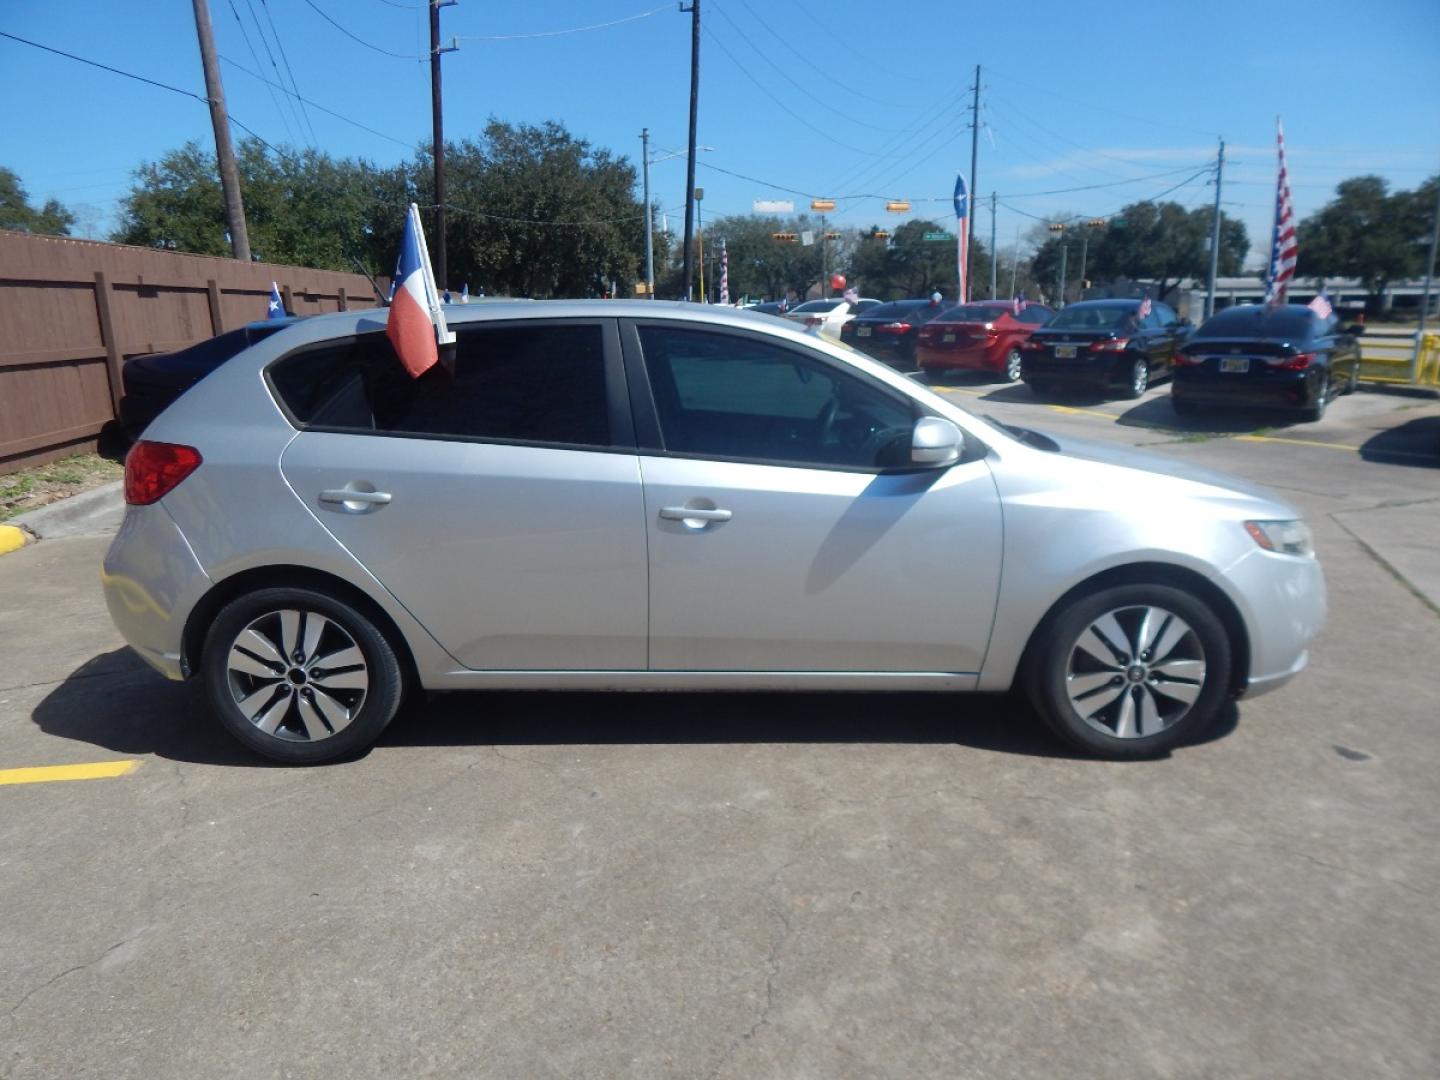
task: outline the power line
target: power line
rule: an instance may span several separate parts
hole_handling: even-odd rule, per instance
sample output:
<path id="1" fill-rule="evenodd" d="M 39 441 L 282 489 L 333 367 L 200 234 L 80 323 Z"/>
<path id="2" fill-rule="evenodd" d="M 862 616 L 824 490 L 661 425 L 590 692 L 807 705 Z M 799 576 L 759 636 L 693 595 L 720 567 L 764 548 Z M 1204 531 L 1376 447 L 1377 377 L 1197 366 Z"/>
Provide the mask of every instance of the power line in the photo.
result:
<path id="1" fill-rule="evenodd" d="M 222 61 L 248 75 L 279 89 L 284 93 L 294 96 L 305 104 L 368 133 L 409 149 L 413 149 L 414 144 L 384 133 L 311 100 L 304 98 L 283 86 L 269 81 L 259 74 L 246 68 L 223 54 L 219 54 Z"/>
<path id="2" fill-rule="evenodd" d="M 648 11 L 602 23 L 550 31 L 505 35 L 461 35 L 457 40 L 494 41 L 506 41 L 555 37 L 600 30 L 644 19 L 672 9 L 668 4 Z"/>
<path id="3" fill-rule="evenodd" d="M 861 52 L 842 36 L 831 29 L 826 17 L 818 16 L 799 0 L 795 0 L 795 4 L 806 16 L 805 28 L 817 27 L 862 61 L 876 67 L 874 55 Z M 919 84 L 925 81 L 914 76 L 881 68 L 885 73 L 891 77 Z"/>
<path id="4" fill-rule="evenodd" d="M 880 152 L 888 159 L 891 154 L 903 154 L 898 148 L 918 137 L 918 132 L 939 122 L 942 126 L 951 122 L 950 110 L 958 105 L 964 95 L 959 93 L 943 103 L 938 111 L 897 132 L 895 136 L 881 145 Z M 843 179 L 829 186 L 834 191 L 855 187 L 868 181 L 886 166 L 884 161 L 874 162 L 863 162 L 842 174 Z M 936 135 L 932 130 L 921 139 L 927 143 Z"/>
<path id="5" fill-rule="evenodd" d="M 267 21 L 289 78 L 295 100 L 301 103 L 300 109 L 310 136 L 312 147 L 316 140 L 314 130 L 304 106 L 304 101 L 298 90 L 298 84 L 296 80 L 285 49 L 272 18 L 268 4 L 268 0 L 261 0 L 262 7 L 265 12 Z"/>
<path id="6" fill-rule="evenodd" d="M 208 106 L 212 103 L 208 97 L 176 87 L 48 46 L 44 45 L 5 31 L 0 31 L 0 36 L 100 69 L 140 82 L 186 96 Z"/>
<path id="7" fill-rule="evenodd" d="M 257 67 L 261 66 L 257 53 L 233 0 L 227 0 L 228 5 L 235 19 L 243 40 Z M 286 128 L 287 136 L 293 140 L 294 136 L 287 116 L 273 90 L 269 89 L 267 84 L 267 91 L 276 112 L 281 118 Z"/>
<path id="8" fill-rule="evenodd" d="M 350 39 L 375 52 L 394 58 L 410 60 L 423 60 L 427 58 L 409 54 L 402 54 L 393 52 L 375 45 L 359 37 L 324 11 L 312 0 L 303 0 L 307 5 L 335 28 Z"/>
<path id="9" fill-rule="evenodd" d="M 1139 201 L 1146 202 L 1155 202 L 1187 185 L 1206 173 L 1213 171 L 1212 165 L 1197 171 L 1175 185 L 1157 194 Z M 1048 223 L 1056 220 L 1055 218 L 1037 215 L 1005 203 L 1000 203 L 1008 210 L 1027 218 Z M 1068 220 L 1073 221 L 1091 217 L 1109 217 L 1119 212 L 1122 208 L 1103 214 L 1075 214 L 1070 216 Z"/>
<path id="10" fill-rule="evenodd" d="M 717 6 L 714 10 L 723 18 L 750 48 L 757 55 L 773 68 L 788 82 L 804 95 L 826 110 L 839 116 L 850 124 L 876 131 L 889 132 L 893 131 L 893 127 L 883 127 L 860 120 L 844 112 L 815 94 L 807 87 L 795 79 L 781 66 L 760 49 L 736 22 L 729 17 L 721 7 Z"/>
<path id="11" fill-rule="evenodd" d="M 802 116 L 768 91 L 758 79 L 745 68 L 719 37 L 714 34 L 707 25 L 702 27 L 703 32 L 725 53 L 745 77 L 751 81 L 773 103 L 803 126 L 841 147 L 854 153 L 872 157 L 876 156 L 874 152 L 850 145 L 834 137 Z"/>
<path id="12" fill-rule="evenodd" d="M 1016 81 L 1030 88 L 1060 99 L 1073 106 L 1079 106 L 1148 125 L 1202 135 L 1208 138 L 1215 138 L 1215 132 L 1134 115 L 1109 108 L 1077 100 L 1068 92 L 1063 93 L 1051 90 L 1034 80 L 1027 77 Z M 989 71 L 994 75 L 996 69 L 990 66 Z M 1002 69 L 1001 74 L 1005 78 L 1006 74 Z"/>

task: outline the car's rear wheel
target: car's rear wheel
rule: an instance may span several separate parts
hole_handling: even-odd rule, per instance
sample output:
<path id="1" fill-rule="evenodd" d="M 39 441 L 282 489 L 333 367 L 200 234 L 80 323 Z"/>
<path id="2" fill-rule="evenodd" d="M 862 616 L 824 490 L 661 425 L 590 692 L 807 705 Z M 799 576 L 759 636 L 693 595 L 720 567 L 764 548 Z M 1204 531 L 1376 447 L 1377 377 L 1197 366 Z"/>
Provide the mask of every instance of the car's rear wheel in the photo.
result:
<path id="1" fill-rule="evenodd" d="M 220 611 L 206 636 L 202 664 L 207 696 L 222 726 L 247 747 L 267 757 L 289 763 L 314 764 L 348 757 L 373 744 L 396 713 L 403 693 L 402 670 L 395 651 L 373 620 L 355 607 L 316 590 L 286 587 L 262 589 L 233 600 Z"/>
<path id="2" fill-rule="evenodd" d="M 1314 405 L 1302 410 L 1301 416 L 1302 422 L 1317 422 L 1324 417 L 1334 392 L 1332 373 L 1327 370 L 1324 375 L 1324 382 Z"/>
<path id="3" fill-rule="evenodd" d="M 1117 758 L 1153 757 L 1213 725 L 1226 700 L 1231 668 L 1231 646 L 1222 623 L 1207 604 L 1186 591 L 1160 584 L 1133 584 L 1102 589 L 1073 599 L 1049 619 L 1033 646 L 1026 676 L 1029 695 L 1048 726 L 1070 745 L 1096 755 Z"/>
<path id="4" fill-rule="evenodd" d="M 1353 394 L 1358 388 L 1360 376 L 1360 365 L 1358 359 L 1352 366 L 1346 384 L 1345 394 Z"/>
<path id="5" fill-rule="evenodd" d="M 1019 380 L 1021 374 L 1022 358 L 1018 349 L 1011 349 L 1007 354 L 1003 371 L 1004 380 L 1012 383 Z"/>
<path id="6" fill-rule="evenodd" d="M 1135 359 L 1129 367 L 1128 378 L 1125 388 L 1126 398 L 1135 399 L 1141 397 L 1145 393 L 1149 386 L 1150 377 L 1149 364 L 1145 358 L 1141 357 Z"/>

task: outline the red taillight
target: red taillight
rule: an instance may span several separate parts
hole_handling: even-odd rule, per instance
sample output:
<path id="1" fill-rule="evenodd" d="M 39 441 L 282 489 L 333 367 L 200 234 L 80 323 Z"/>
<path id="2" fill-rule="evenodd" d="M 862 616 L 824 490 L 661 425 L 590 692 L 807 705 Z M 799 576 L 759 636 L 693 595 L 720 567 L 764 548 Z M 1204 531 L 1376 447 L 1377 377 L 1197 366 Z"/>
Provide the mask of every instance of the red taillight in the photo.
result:
<path id="1" fill-rule="evenodd" d="M 1036 352 L 1043 351 L 1045 347 L 1044 343 L 1028 339 L 1019 345 L 1019 349 L 1022 351 Z"/>
<path id="2" fill-rule="evenodd" d="M 1175 352 L 1172 357 L 1172 364 L 1177 367 L 1182 366 L 1200 366 L 1204 361 L 1202 357 L 1188 355 L 1180 352 Z"/>
<path id="3" fill-rule="evenodd" d="M 987 336 L 997 336 L 997 332 L 993 322 L 984 324 L 983 328 Z"/>
<path id="4" fill-rule="evenodd" d="M 855 332 L 856 328 L 853 322 L 848 322 L 841 325 L 841 335 L 844 336 Z"/>
<path id="5" fill-rule="evenodd" d="M 883 324 L 877 327 L 879 333 L 896 334 L 903 334 L 907 332 L 911 329 L 911 324 L 904 322 L 891 322 L 893 323 Z"/>
<path id="6" fill-rule="evenodd" d="M 124 494 L 126 503 L 132 505 L 149 505 L 159 500 L 175 488 L 203 462 L 198 450 L 189 446 L 142 440 L 134 445 L 125 459 Z"/>
<path id="7" fill-rule="evenodd" d="M 1288 358 L 1284 358 L 1273 365 L 1280 370 L 1297 371 L 1306 369 L 1315 361 L 1317 353 L 1301 353 Z"/>
<path id="8" fill-rule="evenodd" d="M 1089 350 L 1093 352 L 1124 352 L 1129 344 L 1129 338 L 1117 338 L 1117 339 L 1106 341 L 1098 341 L 1094 342 L 1089 346 Z"/>

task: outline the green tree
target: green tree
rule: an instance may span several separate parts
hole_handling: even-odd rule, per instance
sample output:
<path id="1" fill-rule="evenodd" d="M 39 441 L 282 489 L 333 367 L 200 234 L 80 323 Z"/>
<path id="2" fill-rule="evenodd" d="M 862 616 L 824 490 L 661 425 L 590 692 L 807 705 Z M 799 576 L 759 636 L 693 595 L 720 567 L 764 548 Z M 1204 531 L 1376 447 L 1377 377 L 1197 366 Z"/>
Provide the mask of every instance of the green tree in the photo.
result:
<path id="1" fill-rule="evenodd" d="M 1422 274 L 1434 203 L 1435 185 L 1440 182 L 1440 176 L 1432 177 L 1416 191 L 1390 193 L 1386 180 L 1377 176 L 1359 176 L 1342 181 L 1336 188 L 1336 198 L 1300 223 L 1297 232 L 1297 275 L 1316 278 L 1335 276 L 1358 278 L 1367 291 L 1366 311 L 1376 313 L 1381 308 L 1385 289 L 1393 281 Z"/>
<path id="2" fill-rule="evenodd" d="M 1184 277 L 1205 278 L 1209 265 L 1209 239 L 1214 213 L 1205 207 L 1187 210 L 1177 202 L 1146 202 L 1132 203 L 1108 221 L 1098 244 L 1092 242 L 1090 250 L 1093 268 L 1092 278 L 1123 277 L 1155 281 L 1158 296 L 1163 296 Z M 1243 223 L 1222 213 L 1218 273 L 1237 274 L 1249 249 L 1249 239 Z"/>
<path id="3" fill-rule="evenodd" d="M 32 206 L 18 174 L 8 168 L 0 167 L 0 228 L 37 234 L 68 235 L 75 222 L 75 216 L 55 199 L 49 199 L 38 210 Z"/>
<path id="4" fill-rule="evenodd" d="M 958 289 L 955 240 L 924 240 L 924 234 L 953 231 L 953 222 L 939 223 L 922 219 L 912 219 L 895 228 L 887 240 L 875 239 L 878 227 L 874 226 L 862 233 L 851 261 L 851 276 L 862 293 L 882 299 L 918 298 L 939 290 L 946 299 L 955 299 Z M 987 296 L 990 271 L 990 254 L 977 238 L 971 249 L 971 297 Z"/>

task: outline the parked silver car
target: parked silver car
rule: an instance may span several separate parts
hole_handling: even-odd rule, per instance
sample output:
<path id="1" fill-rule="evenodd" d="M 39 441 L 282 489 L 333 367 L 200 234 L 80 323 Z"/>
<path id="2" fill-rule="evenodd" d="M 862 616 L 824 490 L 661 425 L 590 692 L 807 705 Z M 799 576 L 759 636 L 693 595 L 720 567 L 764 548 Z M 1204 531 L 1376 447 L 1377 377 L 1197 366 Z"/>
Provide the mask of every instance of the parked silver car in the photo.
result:
<path id="1" fill-rule="evenodd" d="M 1277 688 L 1300 670 L 1325 611 L 1323 578 L 1297 511 L 1268 493 L 1136 452 L 1066 444 L 983 420 L 864 356 L 761 315 L 656 302 L 496 303 L 448 312 L 459 339 L 453 356 L 417 380 L 401 369 L 384 334 L 383 311 L 308 318 L 243 351 L 186 393 L 153 423 L 126 463 L 127 516 L 104 562 L 104 589 L 115 624 L 138 653 L 172 680 L 200 674 L 222 725 L 260 754 L 307 763 L 352 755 L 376 740 L 408 691 L 481 688 L 1004 691 L 1019 684 L 1057 734 L 1086 751 L 1120 757 L 1158 754 L 1211 722 L 1230 698 Z"/>

